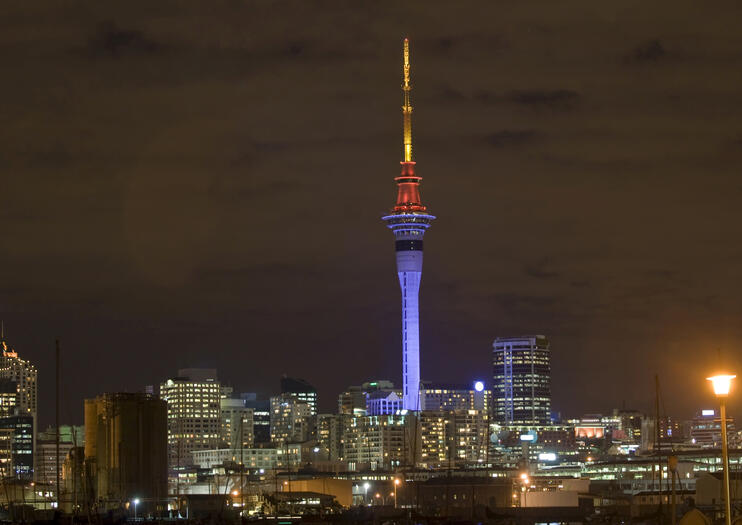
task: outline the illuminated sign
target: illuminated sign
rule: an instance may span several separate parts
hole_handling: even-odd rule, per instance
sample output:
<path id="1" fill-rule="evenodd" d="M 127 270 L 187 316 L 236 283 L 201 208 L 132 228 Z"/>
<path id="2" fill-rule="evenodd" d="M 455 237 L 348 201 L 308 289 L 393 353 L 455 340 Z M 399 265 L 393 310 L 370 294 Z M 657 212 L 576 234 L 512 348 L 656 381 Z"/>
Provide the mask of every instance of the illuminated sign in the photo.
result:
<path id="1" fill-rule="evenodd" d="M 551 452 L 547 453 L 539 453 L 537 458 L 541 461 L 556 461 L 557 458 L 555 453 Z"/>
<path id="2" fill-rule="evenodd" d="M 534 441 L 534 436 L 531 434 L 521 434 L 520 436 L 520 440 L 523 441 L 531 442 Z"/>
<path id="3" fill-rule="evenodd" d="M 715 410 L 711 409 L 703 409 L 701 413 L 703 417 L 704 416 L 714 416 L 715 414 Z"/>

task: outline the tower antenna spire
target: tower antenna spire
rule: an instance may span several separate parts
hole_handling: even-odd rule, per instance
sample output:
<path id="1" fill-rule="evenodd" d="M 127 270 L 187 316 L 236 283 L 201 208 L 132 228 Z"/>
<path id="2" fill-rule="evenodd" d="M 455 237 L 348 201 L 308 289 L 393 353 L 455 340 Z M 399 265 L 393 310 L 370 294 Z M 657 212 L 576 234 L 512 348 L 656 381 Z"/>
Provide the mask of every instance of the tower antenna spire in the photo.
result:
<path id="1" fill-rule="evenodd" d="M 412 162 L 412 126 L 411 117 L 412 113 L 411 96 L 410 71 L 409 48 L 409 39 L 405 37 L 403 45 L 403 105 L 402 109 L 403 113 L 403 162 L 407 163 Z"/>

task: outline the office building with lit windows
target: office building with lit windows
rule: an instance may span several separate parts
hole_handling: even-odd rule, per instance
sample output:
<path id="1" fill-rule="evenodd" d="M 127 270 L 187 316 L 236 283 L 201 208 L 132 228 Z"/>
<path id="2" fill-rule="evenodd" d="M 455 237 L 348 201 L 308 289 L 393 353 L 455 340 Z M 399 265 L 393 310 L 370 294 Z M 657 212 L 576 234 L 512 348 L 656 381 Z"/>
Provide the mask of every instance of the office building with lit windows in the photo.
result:
<path id="1" fill-rule="evenodd" d="M 383 415 L 391 415 L 400 413 L 403 408 L 403 401 L 401 396 L 396 392 L 393 391 L 389 392 L 380 390 L 371 392 L 366 395 L 366 415 L 372 416 Z"/>
<path id="2" fill-rule="evenodd" d="M 243 393 L 240 395 L 245 407 L 253 410 L 253 435 L 254 443 L 267 444 L 271 442 L 270 431 L 270 416 L 271 412 L 270 405 L 270 399 L 259 398 L 257 394 L 252 392 L 248 393 Z"/>
<path id="3" fill-rule="evenodd" d="M 34 472 L 34 418 L 29 415 L 17 415 L 0 418 L 0 472 L 5 477 L 14 477 L 18 479 L 32 480 Z"/>
<path id="4" fill-rule="evenodd" d="M 489 412 L 489 407 L 491 392 L 486 390 L 482 381 L 477 381 L 473 385 L 449 384 L 436 384 L 423 382 L 420 394 L 420 406 L 422 411 L 455 410 L 477 410 Z"/>
<path id="5" fill-rule="evenodd" d="M 504 425 L 548 425 L 551 421 L 550 348 L 548 339 L 540 335 L 494 339 L 493 348 L 493 383 L 492 387 L 493 405 L 492 409 L 494 421 Z"/>
<path id="6" fill-rule="evenodd" d="M 13 397 L 12 386 L 6 385 L 2 394 L 4 406 L 2 411 L 10 416 L 28 417 L 32 419 L 31 429 L 32 433 L 32 456 L 35 452 L 37 421 L 37 389 L 38 373 L 36 367 L 28 361 L 20 358 L 17 352 L 8 345 L 4 332 L 4 326 L 0 332 L 0 381 L 15 383 L 15 407 L 10 406 Z M 8 425 L 13 426 L 16 424 L 9 421 Z M 33 463 L 31 463 L 31 472 L 33 469 Z"/>
<path id="7" fill-rule="evenodd" d="M 290 395 L 307 404 L 310 410 L 310 415 L 315 416 L 317 413 L 317 406 L 318 398 L 316 388 L 303 379 L 287 377 L 288 376 L 283 376 L 280 382 L 281 390 L 281 394 L 285 394 Z"/>
<path id="8" fill-rule="evenodd" d="M 160 396 L 167 404 L 168 436 L 168 461 L 170 469 L 191 465 L 193 450 L 218 449 L 221 432 L 221 405 L 222 389 L 214 369 L 181 369 L 176 377 L 169 379 L 160 385 Z"/>
<path id="9" fill-rule="evenodd" d="M 310 436 L 312 414 L 310 405 L 305 401 L 301 400 L 289 393 L 285 393 L 270 398 L 270 425 L 271 441 L 276 447 L 288 443 L 296 443 L 308 440 Z"/>
<path id="10" fill-rule="evenodd" d="M 344 431 L 343 443 L 344 447 L 344 460 L 348 463 L 350 470 L 391 470 L 402 466 L 411 464 L 416 446 L 414 416 L 390 415 L 370 416 L 352 417 Z"/>
<path id="11" fill-rule="evenodd" d="M 718 448 L 722 446 L 721 434 L 721 420 L 720 416 L 715 409 L 707 409 L 699 412 L 690 423 L 689 435 L 691 444 L 706 448 Z M 735 431 L 735 422 L 733 417 L 726 416 L 727 432 L 734 437 Z"/>
<path id="12" fill-rule="evenodd" d="M 27 361 L 19 357 L 17 352 L 11 349 L 4 338 L 0 339 L 0 380 L 12 381 L 17 385 L 17 399 L 18 415 L 31 415 L 35 420 L 37 413 L 37 381 L 38 373 L 36 367 Z"/>
<path id="13" fill-rule="evenodd" d="M 254 421 L 253 417 L 254 409 L 246 407 L 243 399 L 227 398 L 223 398 L 220 402 L 221 432 L 221 446 L 235 450 L 252 447 L 254 442 Z"/>
<path id="14" fill-rule="evenodd" d="M 366 382 L 361 385 L 353 386 L 349 387 L 338 396 L 338 413 L 343 414 L 358 415 L 356 416 L 366 415 L 367 396 L 372 393 L 380 391 L 391 392 L 395 391 L 394 385 L 391 381 L 385 380 L 376 380 L 374 381 Z"/>
<path id="15" fill-rule="evenodd" d="M 353 416 L 349 414 L 342 413 L 338 414 L 319 414 L 317 417 L 317 441 L 321 447 L 327 451 L 329 460 L 334 461 L 341 461 L 344 457 L 344 445 L 343 438 L 344 430 L 349 424 Z"/>

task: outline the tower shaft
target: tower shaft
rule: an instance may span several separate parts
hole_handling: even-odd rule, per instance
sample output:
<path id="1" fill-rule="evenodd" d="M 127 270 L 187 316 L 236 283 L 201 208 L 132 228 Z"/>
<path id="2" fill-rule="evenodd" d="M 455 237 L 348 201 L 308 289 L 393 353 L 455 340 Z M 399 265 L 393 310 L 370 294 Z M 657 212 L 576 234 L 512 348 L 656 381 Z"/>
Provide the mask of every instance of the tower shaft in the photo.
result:
<path id="1" fill-rule="evenodd" d="M 405 38 L 403 49 L 403 155 L 401 175 L 395 178 L 398 186 L 397 203 L 389 215 L 382 218 L 393 232 L 395 240 L 397 270 L 402 299 L 403 408 L 412 411 L 418 411 L 420 406 L 419 389 L 420 391 L 419 292 L 422 273 L 423 253 L 423 237 L 434 216 L 430 215 L 421 200 L 419 187 L 422 178 L 416 175 L 412 152 L 412 128 L 411 117 L 412 113 L 409 52 L 409 41 Z"/>

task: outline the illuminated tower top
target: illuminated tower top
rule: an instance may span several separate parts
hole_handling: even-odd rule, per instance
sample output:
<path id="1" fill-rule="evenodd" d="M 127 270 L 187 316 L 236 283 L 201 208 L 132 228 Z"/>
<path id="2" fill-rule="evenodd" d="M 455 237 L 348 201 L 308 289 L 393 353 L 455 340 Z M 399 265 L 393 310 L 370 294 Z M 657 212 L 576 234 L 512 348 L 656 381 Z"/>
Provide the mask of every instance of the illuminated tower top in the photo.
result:
<path id="1" fill-rule="evenodd" d="M 409 40 L 405 37 L 403 48 L 403 108 L 403 162 L 412 162 L 412 137 L 411 120 L 412 108 L 410 94 L 411 90 L 410 77 L 409 46 Z"/>
<path id="2" fill-rule="evenodd" d="M 406 37 L 403 44 L 403 74 L 402 78 L 403 102 L 402 108 L 403 120 L 403 159 L 401 163 L 402 168 L 400 176 L 394 179 L 398 185 L 398 193 L 396 205 L 391 211 L 396 214 L 419 213 L 425 213 L 426 207 L 422 205 L 419 186 L 423 178 L 416 175 L 415 164 L 413 158 L 412 135 L 412 118 L 411 87 L 409 41 Z"/>

